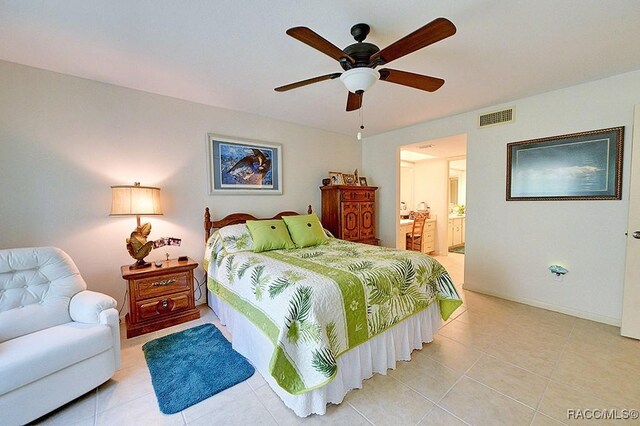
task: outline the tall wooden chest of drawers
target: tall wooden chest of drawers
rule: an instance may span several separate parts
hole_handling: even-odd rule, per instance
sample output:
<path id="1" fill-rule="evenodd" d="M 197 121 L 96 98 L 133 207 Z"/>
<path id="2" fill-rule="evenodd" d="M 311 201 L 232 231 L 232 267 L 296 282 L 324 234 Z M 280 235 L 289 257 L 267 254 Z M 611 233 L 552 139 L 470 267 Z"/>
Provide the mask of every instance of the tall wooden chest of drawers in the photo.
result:
<path id="1" fill-rule="evenodd" d="M 376 212 L 375 201 L 375 192 L 378 187 L 349 186 L 344 185 L 330 185 L 320 187 L 322 194 L 322 225 L 336 237 L 345 240 L 369 244 L 378 244 L 375 231 Z"/>

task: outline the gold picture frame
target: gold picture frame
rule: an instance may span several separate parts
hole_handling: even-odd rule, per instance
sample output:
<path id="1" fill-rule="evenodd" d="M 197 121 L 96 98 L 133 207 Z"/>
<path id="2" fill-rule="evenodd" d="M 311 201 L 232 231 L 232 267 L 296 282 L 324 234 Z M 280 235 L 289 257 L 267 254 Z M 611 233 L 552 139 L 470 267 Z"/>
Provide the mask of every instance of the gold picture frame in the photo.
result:
<path id="1" fill-rule="evenodd" d="M 360 185 L 359 184 L 354 174 L 342 174 L 344 185 L 356 186 Z"/>
<path id="2" fill-rule="evenodd" d="M 344 183 L 343 174 L 339 172 L 334 172 L 330 171 L 329 174 L 329 178 L 331 181 L 330 185 L 343 185 Z"/>

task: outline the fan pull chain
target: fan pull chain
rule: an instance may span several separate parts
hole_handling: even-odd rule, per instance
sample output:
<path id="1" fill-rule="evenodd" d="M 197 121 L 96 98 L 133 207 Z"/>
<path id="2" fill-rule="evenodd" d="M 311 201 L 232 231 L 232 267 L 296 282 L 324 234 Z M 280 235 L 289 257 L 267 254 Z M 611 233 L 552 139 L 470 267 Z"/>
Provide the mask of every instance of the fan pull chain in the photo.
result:
<path id="1" fill-rule="evenodd" d="M 363 117 L 363 107 L 361 106 L 360 110 L 359 108 L 360 124 L 360 129 L 363 130 L 364 130 Z M 357 134 L 357 140 L 360 141 L 362 140 L 362 131 L 358 131 Z M 359 95 L 362 96 L 362 95 L 363 94 Z"/>

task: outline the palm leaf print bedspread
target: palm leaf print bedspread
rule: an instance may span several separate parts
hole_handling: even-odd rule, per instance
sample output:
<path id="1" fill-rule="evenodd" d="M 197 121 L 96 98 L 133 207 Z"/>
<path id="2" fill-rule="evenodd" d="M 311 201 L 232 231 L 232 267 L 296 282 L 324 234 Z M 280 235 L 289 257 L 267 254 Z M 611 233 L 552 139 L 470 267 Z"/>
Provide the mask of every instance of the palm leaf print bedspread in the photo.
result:
<path id="1" fill-rule="evenodd" d="M 216 231 L 209 240 L 206 247 L 205 264 L 208 274 L 208 288 L 220 298 L 240 312 L 256 325 L 273 342 L 274 350 L 270 363 L 270 373 L 282 388 L 293 394 L 300 394 L 325 385 L 335 376 L 337 368 L 336 359 L 346 351 L 368 340 L 402 320 L 425 309 L 437 300 L 444 320 L 462 303 L 446 270 L 434 259 L 420 253 L 371 246 L 330 238 L 328 244 L 292 250 L 280 250 L 258 253 L 247 251 L 228 253 L 224 248 L 220 235 Z"/>

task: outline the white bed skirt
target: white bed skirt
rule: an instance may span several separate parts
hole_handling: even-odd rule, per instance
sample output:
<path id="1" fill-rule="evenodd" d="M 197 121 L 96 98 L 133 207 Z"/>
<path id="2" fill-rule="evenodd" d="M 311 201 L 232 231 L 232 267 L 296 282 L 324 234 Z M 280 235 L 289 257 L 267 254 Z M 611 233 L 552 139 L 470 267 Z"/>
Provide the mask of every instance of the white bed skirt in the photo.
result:
<path id="1" fill-rule="evenodd" d="M 327 403 L 340 404 L 349 390 L 362 387 L 363 380 L 370 378 L 375 372 L 385 375 L 388 368 L 395 368 L 397 360 L 410 360 L 412 351 L 433 340 L 433 336 L 442 324 L 439 307 L 437 301 L 424 311 L 408 318 L 379 335 L 341 355 L 337 361 L 338 370 L 335 378 L 325 386 L 300 395 L 292 395 L 280 387 L 270 374 L 268 369 L 274 345 L 257 327 L 233 308 L 209 292 L 207 302 L 232 335 L 232 347 L 248 359 L 261 374 L 269 385 L 288 407 L 301 417 L 305 417 L 311 414 L 325 414 Z"/>

